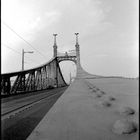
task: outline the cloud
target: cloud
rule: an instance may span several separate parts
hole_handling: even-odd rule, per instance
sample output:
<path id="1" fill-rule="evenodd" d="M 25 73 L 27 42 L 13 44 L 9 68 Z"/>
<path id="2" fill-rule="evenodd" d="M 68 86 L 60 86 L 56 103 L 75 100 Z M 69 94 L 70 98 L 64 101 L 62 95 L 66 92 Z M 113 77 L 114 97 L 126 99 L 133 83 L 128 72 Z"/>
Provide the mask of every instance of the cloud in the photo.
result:
<path id="1" fill-rule="evenodd" d="M 100 33 L 108 29 L 112 26 L 111 23 L 105 20 L 106 16 L 106 12 L 104 12 L 105 8 L 102 7 L 102 1 L 92 0 L 59 0 L 59 2 L 56 0 L 52 0 L 54 1 L 43 1 L 42 5 L 41 5 L 43 10 L 40 10 L 38 14 L 36 12 L 37 17 L 36 18 L 32 18 L 32 20 L 30 24 L 32 28 L 31 28 L 30 33 L 30 35 L 28 30 L 28 35 L 25 37 L 30 36 L 34 37 L 34 40 L 33 45 L 35 43 L 36 44 L 35 40 L 39 40 L 37 42 L 41 42 L 42 46 L 43 49 L 43 45 L 44 47 L 46 42 L 46 38 L 54 33 L 58 33 L 58 46 L 60 50 L 65 50 L 72 49 L 72 44 L 74 48 L 75 41 L 75 37 L 74 33 L 79 31 L 80 35 L 80 39 L 83 41 L 90 36 Z M 51 45 L 53 42 L 49 43 L 50 41 L 47 43 Z M 31 10 L 35 12 L 35 8 Z M 46 5 L 46 8 L 44 8 L 43 9 L 44 5 Z M 33 6 L 36 7 L 37 5 Z"/>
<path id="2" fill-rule="evenodd" d="M 46 31 L 45 35 L 46 34 L 49 34 L 53 32 L 56 32 L 65 35 L 65 43 L 69 44 L 69 42 L 71 42 L 73 38 L 70 39 L 70 36 L 72 36 L 74 32 L 80 32 L 82 38 L 83 37 L 94 33 L 101 32 L 105 27 L 106 29 L 106 25 L 104 20 L 106 15 L 105 15 L 104 10 L 101 6 L 103 1 L 97 0 L 50 0 L 52 1 L 47 0 L 43 0 L 40 2 L 35 3 L 33 0 L 26 2 L 28 1 L 19 0 L 21 1 L 15 1 L 15 6 L 12 7 L 14 8 L 10 8 L 12 12 L 11 14 L 11 18 L 7 21 L 10 21 L 11 25 L 14 29 L 22 34 L 32 40 L 34 35 L 34 37 L 36 37 L 35 33 L 42 32 L 42 33 Z M 9 11 L 8 13 L 10 13 L 10 10 Z M 10 19 L 12 18 L 13 20 Z"/>

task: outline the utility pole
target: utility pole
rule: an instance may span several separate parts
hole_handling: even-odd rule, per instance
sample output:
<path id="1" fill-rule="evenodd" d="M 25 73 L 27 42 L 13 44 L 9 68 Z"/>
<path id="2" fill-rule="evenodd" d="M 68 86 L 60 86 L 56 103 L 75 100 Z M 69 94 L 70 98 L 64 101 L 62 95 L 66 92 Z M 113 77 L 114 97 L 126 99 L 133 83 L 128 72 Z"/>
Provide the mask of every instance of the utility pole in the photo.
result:
<path id="1" fill-rule="evenodd" d="M 22 72 L 24 69 L 24 49 L 22 49 Z"/>
<path id="2" fill-rule="evenodd" d="M 23 48 L 22 50 L 22 72 L 24 69 L 24 54 L 27 53 L 33 53 L 33 51 L 31 51 L 25 52 Z"/>
<path id="3" fill-rule="evenodd" d="M 70 73 L 70 85 L 72 81 L 71 75 L 71 71 Z"/>

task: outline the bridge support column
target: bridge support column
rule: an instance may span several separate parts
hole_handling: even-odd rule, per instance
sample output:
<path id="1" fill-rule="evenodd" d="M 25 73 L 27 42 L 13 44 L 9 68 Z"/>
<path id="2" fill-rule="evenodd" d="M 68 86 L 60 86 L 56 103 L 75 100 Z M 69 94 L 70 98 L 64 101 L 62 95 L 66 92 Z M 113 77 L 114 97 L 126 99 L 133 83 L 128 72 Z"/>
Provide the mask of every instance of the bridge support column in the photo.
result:
<path id="1" fill-rule="evenodd" d="M 53 34 L 54 38 L 54 41 L 53 52 L 54 57 L 57 57 L 57 49 L 56 38 L 57 34 Z"/>
<path id="2" fill-rule="evenodd" d="M 77 67 L 81 67 L 80 62 L 80 50 L 78 41 L 78 37 L 79 33 L 75 33 L 76 37 L 76 46 L 75 44 L 76 51 L 77 63 Z"/>

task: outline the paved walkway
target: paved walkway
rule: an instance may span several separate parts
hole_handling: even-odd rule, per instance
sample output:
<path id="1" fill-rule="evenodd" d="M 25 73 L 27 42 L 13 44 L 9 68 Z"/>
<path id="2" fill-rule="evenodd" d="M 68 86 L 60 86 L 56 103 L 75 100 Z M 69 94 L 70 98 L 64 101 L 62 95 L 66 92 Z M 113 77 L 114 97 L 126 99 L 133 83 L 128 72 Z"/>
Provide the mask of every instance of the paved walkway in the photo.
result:
<path id="1" fill-rule="evenodd" d="M 91 78 L 95 76 L 82 72 L 83 70 L 81 69 L 78 74 L 77 78 L 70 86 L 66 91 L 59 99 L 38 125 L 33 131 L 28 138 L 28 140 L 126 140 L 135 140 L 139 139 L 137 133 L 130 135 L 118 135 L 112 132 L 112 127 L 115 121 L 121 118 L 123 118 L 115 111 L 113 110 L 117 109 L 117 106 L 112 108 L 113 107 L 108 107 L 102 106 L 102 103 L 98 96 L 92 91 L 91 87 L 96 86 L 91 83 L 85 78 Z M 98 89 L 96 88 L 96 90 L 100 90 Z M 106 96 L 108 95 L 103 95 Z"/>

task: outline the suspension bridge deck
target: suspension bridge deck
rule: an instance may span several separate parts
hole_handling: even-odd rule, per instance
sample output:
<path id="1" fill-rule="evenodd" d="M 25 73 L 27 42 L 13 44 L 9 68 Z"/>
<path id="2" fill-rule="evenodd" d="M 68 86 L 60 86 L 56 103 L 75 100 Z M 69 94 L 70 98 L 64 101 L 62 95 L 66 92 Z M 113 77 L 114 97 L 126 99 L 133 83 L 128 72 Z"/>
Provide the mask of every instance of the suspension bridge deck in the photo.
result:
<path id="1" fill-rule="evenodd" d="M 78 78 L 74 81 L 61 97 L 58 100 L 48 113 L 33 131 L 27 139 L 30 140 L 93 140 L 91 139 L 100 140 L 134 140 L 138 139 L 138 133 L 133 133 L 129 136 L 129 130 L 135 125 L 129 126 L 129 123 L 125 125 L 123 122 L 119 125 L 115 127 L 115 123 L 119 120 L 128 120 L 128 122 L 132 122 L 138 123 L 138 99 L 137 101 L 138 95 L 138 80 L 134 80 L 119 78 L 103 78 L 92 79 L 88 74 L 88 79 L 84 78 L 80 78 L 82 73 L 82 71 Z M 125 107 L 128 107 L 134 109 L 134 114 L 129 113 L 125 112 Z"/>

